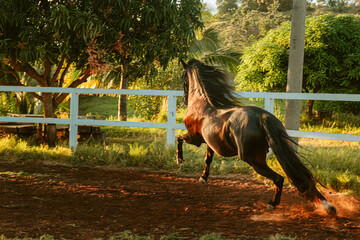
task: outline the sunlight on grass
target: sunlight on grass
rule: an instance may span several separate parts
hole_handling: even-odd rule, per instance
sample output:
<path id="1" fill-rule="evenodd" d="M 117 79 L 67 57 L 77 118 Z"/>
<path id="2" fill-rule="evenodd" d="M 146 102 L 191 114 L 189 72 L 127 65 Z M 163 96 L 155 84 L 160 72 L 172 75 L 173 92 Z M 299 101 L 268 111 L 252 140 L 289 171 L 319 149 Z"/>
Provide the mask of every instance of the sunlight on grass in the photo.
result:
<path id="1" fill-rule="evenodd" d="M 43 160 L 49 161 L 49 162 L 53 161 L 57 161 L 60 159 L 72 157 L 72 153 L 68 146 L 63 146 L 59 145 L 54 148 L 50 148 L 46 145 L 40 145 L 30 141 L 31 142 L 19 138 L 15 136 L 11 137 L 9 136 L 5 136 L 0 139 L 0 157 L 9 161 L 17 161 L 21 160 L 32 161 Z"/>
<path id="2" fill-rule="evenodd" d="M 294 240 L 298 238 L 295 238 L 283 235 L 277 234 L 274 236 L 269 237 L 269 240 Z"/>
<path id="3" fill-rule="evenodd" d="M 176 151 L 175 146 L 169 148 L 166 144 L 166 130 L 133 128 L 101 127 L 106 131 L 107 143 L 105 147 L 99 142 L 90 139 L 84 142 L 80 142 L 76 152 L 72 152 L 68 148 L 67 142 L 60 143 L 56 148 L 50 148 L 45 145 L 37 144 L 33 139 L 26 140 L 16 137 L 0 137 L 0 159 L 8 161 L 25 162 L 35 162 L 54 163 L 77 166 L 137 167 L 158 170 L 164 170 L 181 173 L 190 173 L 200 176 L 204 169 L 204 160 L 207 147 L 203 144 L 200 148 L 187 144 L 183 145 L 185 162 L 180 165 L 176 165 Z M 357 194 L 360 193 L 360 142 L 346 142 L 329 140 L 309 139 L 300 139 L 300 152 L 305 158 L 305 163 L 322 183 L 338 191 L 343 191 Z M 245 163 L 237 157 L 225 158 L 215 154 L 210 170 L 210 176 L 233 174 L 250 174 L 256 177 L 261 178 Z M 285 175 L 275 157 L 271 156 L 268 160 L 269 166 L 279 173 Z M 177 130 L 176 135 L 183 134 L 184 130 Z"/>
<path id="4" fill-rule="evenodd" d="M 322 183 L 338 191 L 349 191 L 358 194 L 360 193 L 360 183 L 358 179 L 360 175 L 360 143 L 356 142 L 346 142 L 326 140 L 308 139 L 301 139 L 299 144 L 303 147 L 300 151 L 306 158 L 310 162 L 312 170 Z"/>

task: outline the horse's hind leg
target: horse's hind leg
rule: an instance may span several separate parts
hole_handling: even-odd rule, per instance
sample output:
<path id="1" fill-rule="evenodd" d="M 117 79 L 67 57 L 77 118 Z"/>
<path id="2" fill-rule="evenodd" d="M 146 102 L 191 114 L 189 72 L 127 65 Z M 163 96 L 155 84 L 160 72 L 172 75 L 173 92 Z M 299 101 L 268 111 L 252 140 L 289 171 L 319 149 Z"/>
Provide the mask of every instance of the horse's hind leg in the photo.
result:
<path id="1" fill-rule="evenodd" d="M 281 203 L 280 202 L 282 191 L 284 179 L 283 177 L 275 172 L 270 168 L 269 167 L 266 162 L 266 152 L 262 153 L 264 154 L 260 153 L 254 154 L 254 156 L 246 156 L 244 160 L 259 174 L 269 179 L 271 179 L 276 186 L 275 193 L 273 200 L 269 202 L 269 205 L 273 208 L 274 208 Z"/>
<path id="2" fill-rule="evenodd" d="M 205 168 L 202 174 L 202 175 L 199 180 L 201 182 L 207 182 L 209 174 L 210 166 L 211 163 L 213 158 L 214 152 L 208 145 L 207 150 L 207 151 L 205 159 Z"/>

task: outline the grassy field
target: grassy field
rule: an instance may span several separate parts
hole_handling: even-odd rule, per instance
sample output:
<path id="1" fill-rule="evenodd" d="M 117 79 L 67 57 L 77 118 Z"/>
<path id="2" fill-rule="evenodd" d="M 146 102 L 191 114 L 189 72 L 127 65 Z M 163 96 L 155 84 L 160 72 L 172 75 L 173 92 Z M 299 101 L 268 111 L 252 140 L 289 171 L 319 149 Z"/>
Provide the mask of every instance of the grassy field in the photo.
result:
<path id="1" fill-rule="evenodd" d="M 116 145 L 110 149 L 115 152 L 121 152 L 128 157 L 129 161 L 121 162 L 120 165 L 126 165 L 131 164 L 144 167 L 164 168 L 168 170 L 174 170 L 182 172 L 200 172 L 204 169 L 202 160 L 206 151 L 204 147 L 200 148 L 185 145 L 185 153 L 184 157 L 188 160 L 180 166 L 174 166 L 174 149 L 163 149 L 165 132 L 160 130 L 150 130 L 146 129 L 140 130 L 140 133 L 146 133 L 151 135 L 140 134 L 134 129 L 114 129 L 108 128 L 108 138 L 110 144 L 119 144 L 123 147 Z M 300 139 L 301 148 L 300 153 L 305 156 L 311 168 L 322 182 L 338 191 L 348 191 L 360 193 L 360 143 L 345 142 L 328 140 L 310 139 Z M 360 117 L 350 114 L 334 113 L 332 118 L 319 121 L 302 116 L 300 130 L 307 131 L 325 132 L 334 133 L 360 134 Z M 244 163 L 236 158 L 223 158 L 215 155 L 215 160 L 211 168 L 212 174 L 222 174 L 237 173 L 253 174 L 253 171 Z M 99 116 L 109 117 L 108 113 L 116 114 L 116 98 L 107 97 L 103 99 L 98 97 L 85 96 L 83 100 L 82 109 L 85 113 L 89 114 L 93 106 L 101 101 L 102 109 L 96 109 Z M 284 120 L 285 104 L 285 100 L 275 100 L 275 114 L 280 120 Z M 263 107 L 264 103 L 262 99 L 242 99 L 243 104 Z M 273 155 L 269 160 L 269 164 L 278 171 L 282 171 L 278 165 Z M 177 113 L 178 122 L 180 122 L 184 114 L 184 108 L 180 108 Z M 150 156 L 157 154 L 160 159 L 154 160 Z M 303 111 L 306 107 L 305 100 L 303 103 Z M 112 157 L 110 157 L 112 163 L 116 163 Z M 130 160 L 135 158 L 143 160 Z M 177 134 L 182 133 L 179 130 Z M 128 111 L 133 113 L 133 110 Z"/>
<path id="2" fill-rule="evenodd" d="M 186 161 L 178 166 L 175 159 L 176 155 L 175 147 L 166 147 L 166 130 L 156 129 L 102 127 L 106 132 L 107 143 L 105 147 L 92 139 L 80 143 L 75 154 L 68 150 L 68 141 L 60 142 L 53 150 L 44 145 L 39 145 L 33 140 L 26 140 L 16 137 L 1 137 L 0 142 L 0 158 L 12 161 L 36 161 L 53 162 L 74 165 L 124 167 L 137 167 L 171 171 L 182 173 L 202 173 L 204 165 L 203 161 L 206 151 L 206 146 L 198 147 L 184 144 L 184 157 Z M 305 157 L 306 163 L 323 184 L 338 191 L 345 191 L 356 194 L 360 194 L 360 142 L 345 142 L 329 140 L 309 139 L 304 138 L 299 141 L 301 147 L 298 152 Z M 332 119 L 318 122 L 304 118 L 302 119 L 301 130 L 340 133 L 360 134 L 360 117 L 347 114 L 334 114 Z M 82 113 L 105 119 L 112 119 L 116 112 L 117 98 L 111 97 L 97 97 L 85 96 L 80 100 Z M 225 158 L 215 155 L 211 170 L 211 175 L 244 174 L 250 174 L 259 177 L 248 165 L 241 161 L 237 157 Z M 278 172 L 284 175 L 274 156 L 270 156 L 267 163 Z M 283 101 L 276 101 L 275 108 L 275 113 L 281 120 L 283 117 Z M 247 100 L 243 104 L 261 106 L 264 102 Z M 179 109 L 177 118 L 180 123 L 184 113 L 184 109 Z M 176 135 L 181 134 L 185 131 L 177 130 Z M 90 110 L 97 110 L 91 113 Z"/>
<path id="3" fill-rule="evenodd" d="M 14 161 L 58 163 L 75 166 L 137 167 L 158 170 L 164 170 L 181 173 L 196 173 L 200 175 L 204 166 L 203 160 L 206 152 L 205 144 L 199 148 L 191 145 L 184 144 L 184 157 L 186 161 L 178 166 L 175 159 L 176 155 L 175 147 L 166 147 L 166 130 L 127 128 L 104 127 L 107 137 L 107 143 L 105 147 L 100 143 L 91 139 L 80 143 L 76 152 L 72 153 L 69 149 L 66 141 L 61 143 L 53 150 L 44 145 L 40 145 L 35 142 L 15 137 L 4 137 L 0 139 L 0 158 L 9 161 Z M 305 156 L 307 164 L 312 170 L 322 183 L 338 191 L 344 191 L 360 194 L 360 144 L 356 143 L 313 139 L 300 139 L 300 153 Z M 247 165 L 236 157 L 226 158 L 215 155 L 211 168 L 211 175 L 246 174 L 252 174 L 256 177 L 260 177 Z M 267 163 L 278 172 L 284 175 L 274 156 L 270 156 Z M 183 131 L 177 131 L 178 135 Z"/>

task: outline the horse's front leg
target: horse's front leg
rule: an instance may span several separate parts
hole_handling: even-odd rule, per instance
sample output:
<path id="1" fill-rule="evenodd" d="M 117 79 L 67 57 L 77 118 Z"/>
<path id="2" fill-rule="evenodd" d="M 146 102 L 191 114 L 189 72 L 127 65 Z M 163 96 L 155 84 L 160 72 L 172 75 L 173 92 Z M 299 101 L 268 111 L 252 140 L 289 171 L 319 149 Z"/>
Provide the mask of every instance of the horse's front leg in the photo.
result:
<path id="1" fill-rule="evenodd" d="M 189 135 L 187 134 L 183 135 L 180 135 L 177 139 L 177 155 L 176 160 L 177 158 L 177 164 L 181 164 L 184 161 L 183 156 L 183 148 L 184 136 Z"/>
<path id="2" fill-rule="evenodd" d="M 214 153 L 214 152 L 208 145 L 207 150 L 207 152 L 205 158 L 205 168 L 202 174 L 202 175 L 199 180 L 201 182 L 207 182 L 209 174 L 210 166 L 211 163 L 213 159 Z"/>
<path id="3" fill-rule="evenodd" d="M 200 134 L 195 134 L 189 135 L 191 134 L 187 133 L 186 134 L 178 136 L 177 141 L 177 163 L 179 164 L 183 162 L 184 161 L 183 156 L 183 147 L 182 147 L 184 142 L 187 143 L 192 144 L 198 147 L 203 143 L 205 142 Z"/>

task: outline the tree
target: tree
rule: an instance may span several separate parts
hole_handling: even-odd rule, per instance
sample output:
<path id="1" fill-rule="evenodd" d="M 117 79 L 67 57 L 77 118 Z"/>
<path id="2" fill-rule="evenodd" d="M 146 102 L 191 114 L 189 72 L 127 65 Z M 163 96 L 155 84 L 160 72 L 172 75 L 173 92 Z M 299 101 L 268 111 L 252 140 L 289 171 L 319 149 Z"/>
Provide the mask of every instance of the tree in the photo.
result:
<path id="1" fill-rule="evenodd" d="M 282 6 L 279 1 L 271 1 L 267 2 L 266 8 L 262 9 L 259 4 L 262 4 L 256 0 L 242 0 L 236 11 L 230 15 L 224 15 L 216 14 L 220 18 L 216 21 L 213 21 L 208 25 L 219 32 L 219 37 L 222 43 L 222 47 L 225 51 L 241 53 L 244 49 L 246 47 L 250 45 L 262 37 L 264 37 L 269 30 L 278 27 L 283 22 L 290 19 L 290 12 L 288 8 Z"/>
<path id="2" fill-rule="evenodd" d="M 290 42 L 289 56 L 289 60 L 287 78 L 286 92 L 294 93 L 300 93 L 302 90 L 303 75 L 304 53 L 305 30 L 306 8 L 306 0 L 293 0 L 293 10 L 292 14 Z M 285 128 L 292 130 L 299 130 L 300 123 L 301 101 L 299 100 L 292 100 L 286 99 L 285 120 Z"/>
<path id="3" fill-rule="evenodd" d="M 360 35 L 360 16 L 345 14 L 341 15 L 327 14 L 325 15 L 310 17 L 306 19 L 303 79 L 303 84 L 302 91 L 309 93 L 327 92 L 328 93 L 354 93 L 360 91 L 360 45 L 359 37 Z M 285 22 L 277 29 L 271 30 L 266 36 L 249 47 L 244 52 L 236 79 L 238 91 L 285 91 L 286 87 L 291 26 L 290 22 Z M 311 115 L 312 111 L 313 102 L 309 100 L 308 114 Z"/>
<path id="4" fill-rule="evenodd" d="M 236 73 L 239 63 L 239 54 L 227 51 L 222 47 L 222 43 L 218 35 L 218 30 L 214 29 L 209 23 L 210 26 L 202 29 L 199 28 L 195 33 L 196 36 L 190 44 L 188 58 L 195 58 L 200 59 L 208 64 L 211 64 L 219 66 L 234 74 Z M 172 89 L 183 89 L 183 84 L 181 78 L 181 73 L 184 71 L 182 65 L 179 65 L 179 61 L 174 60 L 169 63 L 169 67 L 163 70 L 160 66 L 152 65 L 146 66 L 151 69 L 150 74 L 143 76 L 138 75 L 140 78 L 135 82 L 131 81 L 130 88 L 150 89 L 159 89 L 163 90 Z M 156 118 L 159 121 L 163 122 L 167 106 L 167 99 L 159 96 L 130 96 L 131 101 L 130 101 L 129 105 L 136 117 L 140 117 L 148 120 Z M 214 16 L 204 6 L 201 12 L 203 21 L 207 23 L 216 21 L 216 17 Z M 130 71 L 139 73 L 138 69 L 133 69 Z"/>
<path id="5" fill-rule="evenodd" d="M 226 14 L 230 15 L 234 13 L 237 10 L 238 6 L 237 4 L 237 0 L 216 0 L 218 12 L 218 14 L 222 15 L 226 15 Z"/>
<path id="6" fill-rule="evenodd" d="M 278 7 L 280 12 L 281 11 L 287 11 L 292 9 L 293 0 L 239 0 L 240 4 L 245 11 L 252 11 L 254 10 L 262 12 L 266 12 L 271 11 L 272 5 L 276 4 Z"/>
<path id="7" fill-rule="evenodd" d="M 38 86 L 67 87 L 76 87 L 85 82 L 91 75 L 111 70 L 115 61 L 119 62 L 125 70 L 133 62 L 145 64 L 156 61 L 162 66 L 166 67 L 168 61 L 176 57 L 186 55 L 190 42 L 194 36 L 195 29 L 203 26 L 200 17 L 201 0 L 188 0 L 174 1 L 170 0 L 134 1 L 108 0 L 104 1 L 90 0 L 82 1 L 60 0 L 39 0 L 35 1 L 27 0 L 0 0 L 0 57 L 1 61 L 0 72 L 7 75 L 14 75 L 18 72 L 23 72 L 36 81 Z M 57 106 L 66 98 L 68 94 L 62 94 L 44 93 L 40 95 L 34 93 L 34 96 L 44 103 L 44 117 L 55 117 L 54 112 Z M 65 84 L 64 79 L 68 73 L 71 66 L 80 71 L 78 77 L 69 83 Z M 0 78 L 0 84 L 26 86 L 16 79 Z M 48 131 L 49 144 L 53 146 L 55 142 L 56 126 L 49 126 Z"/>
<path id="8" fill-rule="evenodd" d="M 237 68 L 239 64 L 239 54 L 233 52 L 229 52 L 221 46 L 221 42 L 219 36 L 219 34 L 215 28 L 209 27 L 202 32 L 197 34 L 197 38 L 193 40 L 190 47 L 190 51 L 189 55 L 193 58 L 200 59 L 208 64 L 219 65 L 223 67 L 228 71 L 234 74 L 237 72 Z"/>
<path id="9" fill-rule="evenodd" d="M 317 0 L 317 3 L 320 4 L 327 5 L 331 7 L 342 6 L 348 5 L 350 1 L 348 0 Z"/>

